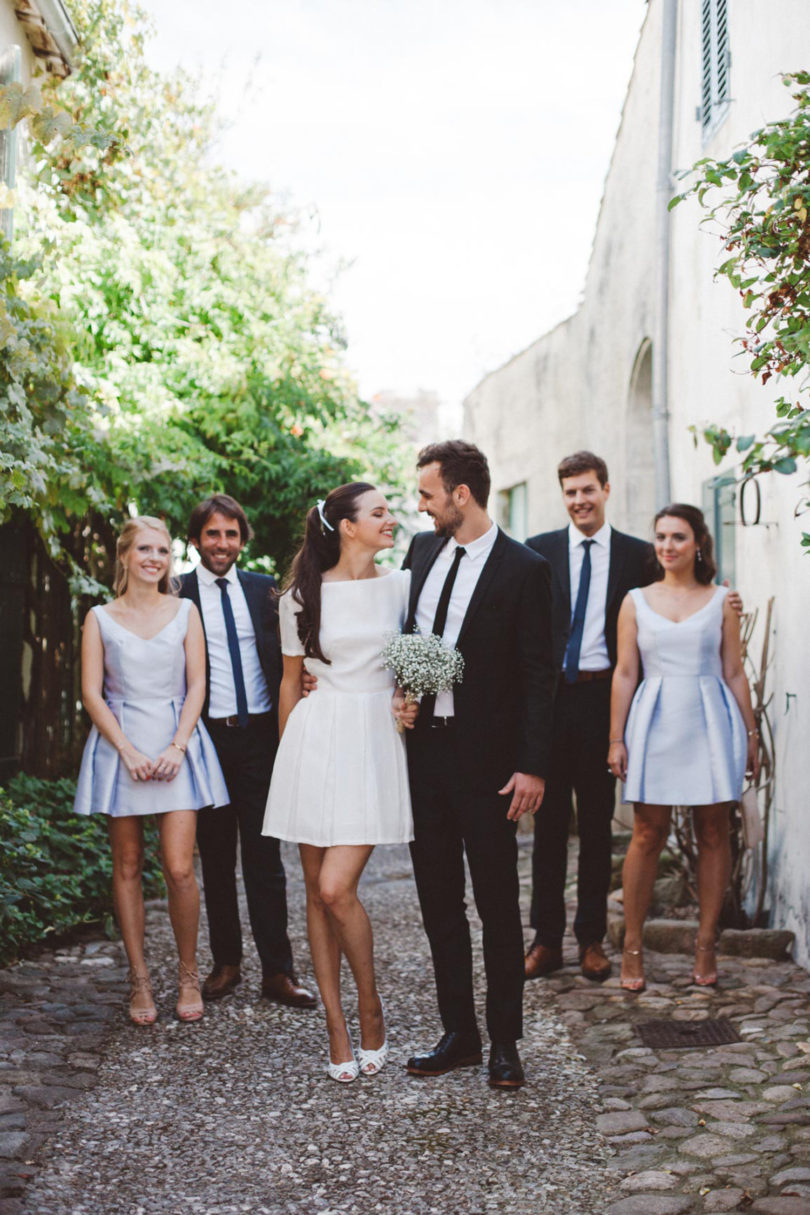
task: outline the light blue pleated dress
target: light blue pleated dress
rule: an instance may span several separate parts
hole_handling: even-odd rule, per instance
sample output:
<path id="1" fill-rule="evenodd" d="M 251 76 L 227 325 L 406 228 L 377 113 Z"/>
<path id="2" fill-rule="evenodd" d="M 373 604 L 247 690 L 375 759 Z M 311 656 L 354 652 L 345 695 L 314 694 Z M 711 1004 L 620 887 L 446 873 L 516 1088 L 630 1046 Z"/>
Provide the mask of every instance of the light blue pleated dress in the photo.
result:
<path id="1" fill-rule="evenodd" d="M 177 614 L 156 636 L 146 641 L 121 625 L 100 605 L 92 609 L 99 625 L 104 651 L 104 698 L 131 744 L 153 759 L 172 742 L 186 694 L 186 665 L 184 644 L 192 601 L 180 598 Z M 93 727 L 85 745 L 73 810 L 84 815 L 99 813 L 115 817 L 162 813 L 229 804 L 229 797 L 214 746 L 203 724 L 199 722 L 188 742 L 185 758 L 174 781 L 137 781 L 131 778 L 116 749 Z"/>
<path id="2" fill-rule="evenodd" d="M 644 678 L 634 695 L 625 732 L 628 766 L 623 801 L 649 804 L 698 806 L 739 800 L 746 768 L 747 734 L 740 708 L 723 678 L 721 653 L 723 606 L 728 588 L 718 586 L 710 602 L 681 622 L 673 622 L 650 608 L 641 589 L 631 590 L 636 612 L 638 639 Z"/>

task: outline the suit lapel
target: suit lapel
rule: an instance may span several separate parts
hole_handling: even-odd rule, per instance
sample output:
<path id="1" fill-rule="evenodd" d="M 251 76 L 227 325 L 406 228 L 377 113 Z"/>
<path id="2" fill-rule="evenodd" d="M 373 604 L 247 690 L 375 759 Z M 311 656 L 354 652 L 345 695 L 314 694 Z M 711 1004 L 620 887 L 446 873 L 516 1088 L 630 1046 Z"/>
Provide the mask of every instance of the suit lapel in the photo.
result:
<path id="1" fill-rule="evenodd" d="M 418 601 L 428 575 L 440 552 L 447 542 L 445 537 L 427 537 L 426 541 L 414 555 L 414 562 L 412 568 L 408 618 L 406 622 L 405 633 L 414 631 Z"/>
<path id="2" fill-rule="evenodd" d="M 456 644 L 459 649 L 466 632 L 476 612 L 485 598 L 498 573 L 502 561 L 508 546 L 507 538 L 499 528 L 495 542 L 474 589 L 466 613 L 464 617 Z"/>
<path id="3" fill-rule="evenodd" d="M 201 604 L 199 588 L 199 582 L 196 570 L 190 573 L 185 581 L 184 588 L 187 592 L 186 596 L 192 600 L 202 616 Z"/>
<path id="4" fill-rule="evenodd" d="M 560 602 L 564 604 L 566 620 L 570 620 L 571 612 L 570 568 L 569 545 L 569 533 L 567 528 L 561 530 L 556 534 L 554 558 L 551 563 L 554 577 L 557 583 Z"/>
<path id="5" fill-rule="evenodd" d="M 246 601 L 256 637 L 258 641 L 261 624 L 260 606 L 254 593 L 254 586 L 251 579 L 241 570 L 237 568 L 237 578 L 242 589 Z"/>
<path id="6" fill-rule="evenodd" d="M 622 570 L 625 563 L 625 554 L 622 534 L 612 528 L 611 533 L 608 586 L 606 600 L 606 612 L 609 608 L 617 594 L 621 579 Z"/>

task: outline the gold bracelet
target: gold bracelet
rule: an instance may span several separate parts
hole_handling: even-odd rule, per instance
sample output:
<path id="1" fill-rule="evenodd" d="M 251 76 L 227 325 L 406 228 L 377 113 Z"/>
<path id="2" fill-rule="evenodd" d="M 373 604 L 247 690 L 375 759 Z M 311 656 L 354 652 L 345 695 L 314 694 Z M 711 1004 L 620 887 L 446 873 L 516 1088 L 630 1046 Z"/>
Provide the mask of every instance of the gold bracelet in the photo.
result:
<path id="1" fill-rule="evenodd" d="M 170 745 L 174 747 L 179 750 L 182 754 L 186 754 L 186 746 L 180 744 L 173 740 Z"/>

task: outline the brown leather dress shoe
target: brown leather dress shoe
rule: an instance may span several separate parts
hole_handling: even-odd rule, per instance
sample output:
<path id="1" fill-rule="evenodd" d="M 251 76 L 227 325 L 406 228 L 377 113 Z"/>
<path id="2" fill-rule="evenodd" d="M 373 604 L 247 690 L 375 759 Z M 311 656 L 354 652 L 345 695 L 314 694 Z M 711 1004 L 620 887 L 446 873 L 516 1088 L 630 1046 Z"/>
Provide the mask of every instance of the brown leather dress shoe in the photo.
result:
<path id="1" fill-rule="evenodd" d="M 205 1000 L 218 1000 L 231 993 L 241 981 L 240 965 L 216 965 L 203 982 L 202 989 L 202 995 Z"/>
<path id="2" fill-rule="evenodd" d="M 611 961 L 606 956 L 601 943 L 597 942 L 580 947 L 580 957 L 581 971 L 584 977 L 601 983 L 608 978 L 612 969 Z"/>
<path id="3" fill-rule="evenodd" d="M 291 1007 L 302 1009 L 314 1009 L 317 1004 L 316 997 L 309 991 L 299 985 L 295 975 L 280 972 L 275 974 L 263 975 L 261 989 L 261 998 L 265 999 Z"/>
<path id="4" fill-rule="evenodd" d="M 562 968 L 563 960 L 561 947 L 552 948 L 541 944 L 535 944 L 526 952 L 524 966 L 526 979 L 532 979 L 544 976 Z"/>

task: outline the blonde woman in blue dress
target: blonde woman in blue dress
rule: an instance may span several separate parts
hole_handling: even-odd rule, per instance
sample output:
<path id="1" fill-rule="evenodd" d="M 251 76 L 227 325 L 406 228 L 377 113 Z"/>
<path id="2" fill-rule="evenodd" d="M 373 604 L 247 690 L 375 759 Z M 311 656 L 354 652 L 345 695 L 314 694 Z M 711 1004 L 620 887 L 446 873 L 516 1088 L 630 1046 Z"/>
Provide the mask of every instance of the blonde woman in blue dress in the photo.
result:
<path id="1" fill-rule="evenodd" d="M 745 772 L 758 776 L 758 736 L 741 654 L 739 619 L 725 586 L 713 586 L 716 569 L 711 538 L 701 511 L 691 505 L 671 504 L 656 515 L 654 542 L 659 579 L 647 588 L 632 590 L 621 605 L 618 623 L 618 659 L 612 685 L 609 769 L 625 782 L 624 801 L 634 803 L 634 830 L 622 873 L 625 932 L 621 985 L 626 991 L 643 991 L 642 931 L 657 874 L 658 857 L 667 839 L 672 805 L 690 805 L 698 848 L 697 882 L 700 914 L 693 978 L 699 986 L 713 986 L 717 980 L 715 937 L 731 869 L 729 809 L 740 799 Z"/>
<path id="2" fill-rule="evenodd" d="M 385 639 L 402 628 L 407 610 L 410 574 L 377 566 L 375 556 L 393 546 L 396 523 L 382 494 L 368 483 L 358 482 L 338 487 L 307 514 L 305 537 L 279 605 L 283 674 L 279 702 L 280 742 L 268 799 L 263 833 L 298 843 L 306 885 L 308 937 L 329 1034 L 329 1077 L 343 1084 L 381 1071 L 387 1054 L 384 1014 L 375 979 L 372 927 L 357 891 L 360 877 L 376 844 L 408 843 L 413 834 L 405 748 L 392 714 L 393 676 L 380 662 Z M 341 954 L 347 958 L 357 989 L 361 1041 L 355 1058 L 342 1004 L 340 983 Z M 303 671 L 317 678 L 317 691 L 302 698 Z M 405 724 L 412 723 L 417 708 L 396 707 Z"/>
<path id="3" fill-rule="evenodd" d="M 157 1017 L 144 951 L 144 907 L 141 880 L 144 852 L 143 819 L 148 813 L 157 815 L 162 866 L 167 885 L 170 916 L 179 955 L 178 998 L 174 1016 L 183 1021 L 197 1021 L 204 1015 L 196 964 L 199 895 L 193 865 L 197 809 L 228 804 L 228 795 L 212 742 L 199 719 L 205 695 L 205 650 L 201 620 L 194 604 L 171 593 L 171 539 L 161 519 L 142 516 L 127 521 L 116 544 L 115 600 L 90 610 L 84 623 L 82 647 L 82 698 L 93 725 L 84 750 L 74 808 L 80 814 L 107 814 L 112 851 L 114 904 L 130 966 L 130 1019 L 137 1025 L 151 1025 Z"/>

